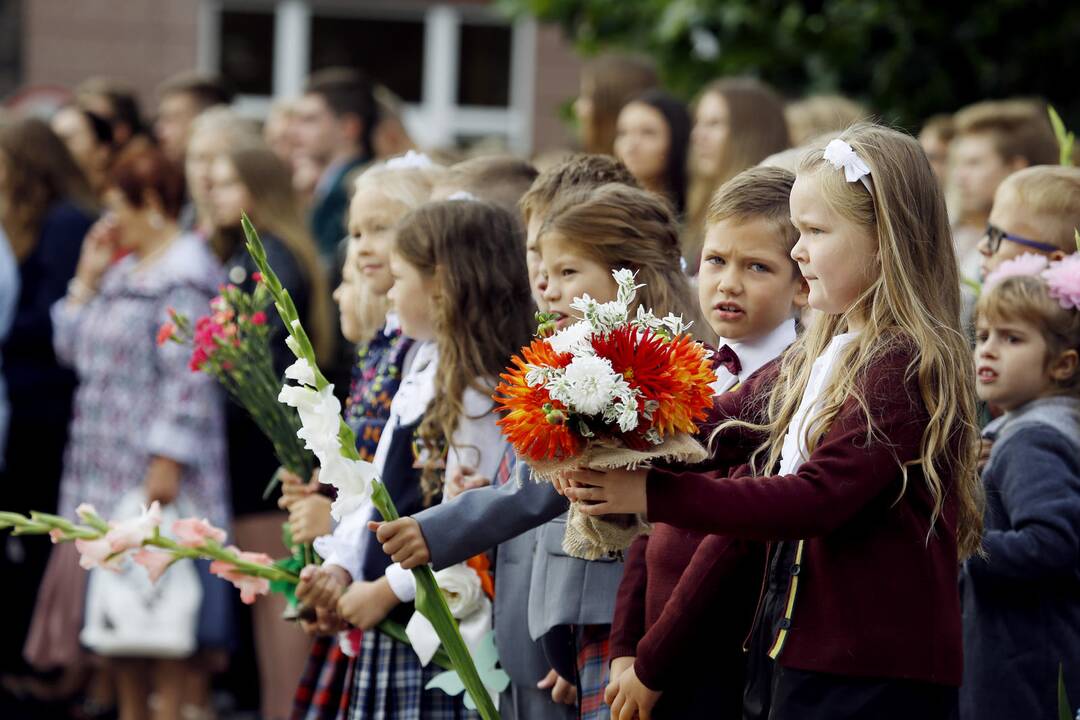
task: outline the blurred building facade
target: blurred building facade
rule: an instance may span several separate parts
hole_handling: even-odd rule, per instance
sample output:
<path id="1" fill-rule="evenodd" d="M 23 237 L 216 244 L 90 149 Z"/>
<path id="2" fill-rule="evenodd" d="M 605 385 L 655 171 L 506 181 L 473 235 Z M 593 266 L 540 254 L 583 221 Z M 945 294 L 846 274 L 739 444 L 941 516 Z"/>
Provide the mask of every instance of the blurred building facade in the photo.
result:
<path id="1" fill-rule="evenodd" d="M 190 68 L 221 73 L 234 82 L 240 94 L 238 108 L 257 117 L 264 114 L 273 98 L 298 95 L 309 72 L 336 64 L 361 67 L 403 99 L 406 125 L 421 146 L 444 147 L 491 139 L 524 156 L 570 145 L 572 139 L 559 111 L 577 92 L 580 63 L 558 30 L 528 19 L 512 23 L 495 12 L 487 1 L 365 0 L 0 0 L 0 37 L 19 40 L 0 56 L 0 84 L 0 94 L 31 86 L 46 95 L 48 86 L 71 87 L 90 75 L 111 75 L 128 83 L 139 93 L 148 114 L 155 106 L 154 89 L 165 77 Z"/>

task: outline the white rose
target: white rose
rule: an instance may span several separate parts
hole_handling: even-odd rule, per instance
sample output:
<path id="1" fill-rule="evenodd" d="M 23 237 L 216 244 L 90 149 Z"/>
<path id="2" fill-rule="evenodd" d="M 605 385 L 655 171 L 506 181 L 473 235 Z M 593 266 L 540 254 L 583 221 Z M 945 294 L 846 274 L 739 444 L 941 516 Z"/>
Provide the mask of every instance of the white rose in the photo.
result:
<path id="1" fill-rule="evenodd" d="M 458 563 L 435 573 L 436 580 L 446 600 L 452 615 L 459 620 L 469 617 L 479 609 L 483 607 L 484 594 L 479 577 L 474 569 L 462 563 Z"/>

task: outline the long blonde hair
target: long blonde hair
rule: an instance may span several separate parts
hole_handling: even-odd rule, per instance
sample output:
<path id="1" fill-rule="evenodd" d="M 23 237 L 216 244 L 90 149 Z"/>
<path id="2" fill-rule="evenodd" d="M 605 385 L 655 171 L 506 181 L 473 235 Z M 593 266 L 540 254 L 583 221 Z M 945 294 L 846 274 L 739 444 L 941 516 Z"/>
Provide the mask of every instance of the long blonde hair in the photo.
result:
<path id="1" fill-rule="evenodd" d="M 983 519 L 983 490 L 976 471 L 977 451 L 976 404 L 970 348 L 960 326 L 959 278 L 944 200 L 920 145 L 910 136 L 881 126 L 858 124 L 841 135 L 871 169 L 872 194 L 859 182 L 847 183 L 842 172 L 824 161 L 821 146 L 809 151 L 800 162 L 799 175 L 817 174 L 825 203 L 842 216 L 863 227 L 876 238 L 881 273 L 843 315 L 821 314 L 785 355 L 761 425 L 731 420 L 720 428 L 741 425 L 766 433 L 767 439 L 754 455 L 755 472 L 760 454 L 766 454 L 764 468 L 774 468 L 779 461 L 785 435 L 804 394 L 814 363 L 836 335 L 846 330 L 852 317 L 864 322 L 857 339 L 849 344 L 838 359 L 836 375 L 822 398 L 821 409 L 806 422 L 806 447 L 812 452 L 850 398 L 854 398 L 865 417 L 871 440 L 875 434 L 869 405 L 862 387 L 866 371 L 886 354 L 897 350 L 914 354 L 906 376 L 915 378 L 929 418 L 921 439 L 919 460 L 903 463 L 905 493 L 908 466 L 920 464 L 933 504 L 930 522 L 931 533 L 942 513 L 946 494 L 955 492 L 958 510 L 956 533 L 961 556 L 978 553 Z"/>
<path id="2" fill-rule="evenodd" d="M 307 227 L 298 197 L 292 185 L 290 171 L 283 161 L 267 146 L 260 141 L 252 141 L 233 148 L 223 156 L 232 164 L 239 179 L 246 189 L 252 204 L 247 210 L 255 227 L 277 236 L 295 259 L 309 287 L 308 311 L 303 323 L 311 335 L 318 359 L 325 362 L 331 357 L 334 341 L 331 320 L 330 300 L 325 273 L 318 259 L 316 247 Z M 228 245 L 236 240 L 237 235 L 217 230 L 211 240 L 211 246 L 222 260 L 228 259 L 236 249 Z"/>
<path id="3" fill-rule="evenodd" d="M 410 211 L 428 201 L 436 181 L 443 176 L 445 169 L 440 166 L 433 166 L 429 168 L 411 167 L 397 168 L 384 163 L 373 164 L 355 179 L 353 191 L 353 199 L 362 193 L 375 192 L 402 205 L 405 209 L 399 221 Z M 362 276 L 354 275 L 353 282 L 356 287 L 358 334 L 365 343 L 384 325 L 390 306 L 387 295 L 372 292 Z M 350 203 L 350 226 L 352 212 Z"/>

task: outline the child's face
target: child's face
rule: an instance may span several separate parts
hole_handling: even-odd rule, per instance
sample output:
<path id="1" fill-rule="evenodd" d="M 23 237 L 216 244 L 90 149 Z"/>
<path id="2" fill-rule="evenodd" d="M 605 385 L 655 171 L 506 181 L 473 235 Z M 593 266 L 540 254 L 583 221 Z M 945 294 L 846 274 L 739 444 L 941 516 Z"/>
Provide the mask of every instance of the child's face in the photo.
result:
<path id="1" fill-rule="evenodd" d="M 539 250 L 538 235 L 544 219 L 543 213 L 533 212 L 528 224 L 526 242 L 526 258 L 531 292 L 538 309 L 542 312 L 547 312 L 547 305 L 544 299 L 544 292 L 547 286 L 547 280 L 543 271 L 541 256 Z"/>
<path id="2" fill-rule="evenodd" d="M 988 133 L 963 134 L 952 141 L 950 148 L 951 158 L 950 179 L 956 185 L 964 214 L 984 215 L 988 213 L 994 201 L 995 192 L 1002 181 L 1013 171 L 1018 168 L 1007 163 L 996 147 L 992 135 Z"/>
<path id="3" fill-rule="evenodd" d="M 988 321 L 980 316 L 977 321 L 976 344 L 974 354 L 977 376 L 977 394 L 980 399 L 1009 411 L 1029 401 L 1048 394 L 1054 387 L 1054 378 L 1062 375 L 1061 362 L 1069 362 L 1068 358 L 1049 358 L 1047 344 L 1042 334 L 1033 323 L 1017 319 Z M 1069 351 L 1073 354 L 1072 362 L 1075 367 L 1075 351 Z M 1072 373 L 1065 368 L 1064 378 Z"/>
<path id="4" fill-rule="evenodd" d="M 703 314 L 716 334 L 730 341 L 750 341 L 765 336 L 785 321 L 791 321 L 796 311 L 807 304 L 806 282 L 793 267 L 783 237 L 779 237 L 775 223 L 763 218 L 755 218 L 745 222 L 730 218 L 711 224 L 706 231 L 698 280 L 699 303 Z"/>
<path id="5" fill-rule="evenodd" d="M 252 202 L 247 189 L 240 179 L 232 162 L 227 157 L 217 157 L 210 167 L 210 201 L 209 210 L 214 224 L 218 227 L 234 227 L 240 224 L 242 215 L 245 210 L 250 210 Z"/>
<path id="6" fill-rule="evenodd" d="M 618 117 L 614 147 L 615 156 L 625 164 L 627 168 L 644 187 L 662 185 L 667 166 L 667 158 L 671 141 L 669 128 L 662 114 L 654 108 L 644 103 L 634 102 L 623 108 Z"/>
<path id="7" fill-rule="evenodd" d="M 333 299 L 337 303 L 339 310 L 341 334 L 350 342 L 357 343 L 365 338 L 360 337 L 361 331 L 361 322 L 359 316 L 359 305 L 358 290 L 355 280 L 355 273 L 343 272 L 342 281 L 333 293 Z"/>
<path id="8" fill-rule="evenodd" d="M 840 314 L 849 310 L 858 298 L 871 284 L 880 271 L 876 238 L 862 227 L 831 209 L 822 196 L 819 176 L 815 173 L 797 175 L 790 197 L 791 220 L 800 233 L 800 238 L 789 254 L 797 262 L 809 288 L 808 303 L 812 308 L 828 314 Z"/>
<path id="9" fill-rule="evenodd" d="M 548 306 L 548 312 L 557 314 L 557 327 L 561 329 L 581 319 L 572 314 L 570 305 L 575 298 L 587 294 L 599 302 L 608 302 L 616 299 L 618 289 L 610 268 L 604 264 L 583 256 L 576 245 L 557 232 L 548 232 L 540 237 L 539 246 L 542 270 L 547 279 L 547 285 L 543 292 L 543 298 Z"/>
<path id="10" fill-rule="evenodd" d="M 1014 190 L 1006 182 L 999 189 L 995 196 L 993 206 L 989 218 L 989 224 L 1008 234 L 1038 242 L 1045 242 L 1040 229 L 1032 223 L 1031 212 L 1026 210 Z M 983 258 L 980 267 L 981 275 L 984 279 L 1005 261 L 1026 253 L 1035 253 L 1058 259 L 1065 256 L 1063 251 L 1044 251 L 1003 237 L 995 252 L 991 253 L 991 247 L 988 235 L 984 235 L 977 246 Z"/>
<path id="11" fill-rule="evenodd" d="M 374 295 L 381 296 L 387 293 L 394 281 L 390 273 L 389 260 L 394 237 L 394 227 L 407 210 L 405 206 L 377 191 L 365 190 L 354 194 L 350 207 L 348 228 L 350 236 L 349 251 L 355 259 L 354 267 Z"/>
<path id="12" fill-rule="evenodd" d="M 418 268 L 405 260 L 395 252 L 391 252 L 389 260 L 389 265 L 393 280 L 388 296 L 397 314 L 403 334 L 417 340 L 434 340 L 436 336 L 435 327 L 435 279 L 423 274 Z"/>

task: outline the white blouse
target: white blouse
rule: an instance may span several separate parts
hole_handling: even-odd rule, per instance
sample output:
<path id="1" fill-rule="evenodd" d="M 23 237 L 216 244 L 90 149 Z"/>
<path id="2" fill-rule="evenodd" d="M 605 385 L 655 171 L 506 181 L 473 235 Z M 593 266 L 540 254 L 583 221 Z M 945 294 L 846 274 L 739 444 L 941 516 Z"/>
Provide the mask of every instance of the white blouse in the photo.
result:
<path id="1" fill-rule="evenodd" d="M 826 391 L 843 350 L 859 336 L 857 332 L 835 335 L 823 352 L 814 362 L 802 400 L 792 419 L 784 438 L 781 455 L 779 475 L 794 474 L 809 456 L 805 435 L 805 423 L 821 409 L 821 397 Z"/>

